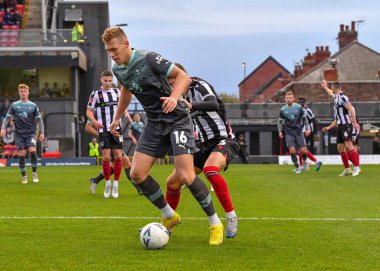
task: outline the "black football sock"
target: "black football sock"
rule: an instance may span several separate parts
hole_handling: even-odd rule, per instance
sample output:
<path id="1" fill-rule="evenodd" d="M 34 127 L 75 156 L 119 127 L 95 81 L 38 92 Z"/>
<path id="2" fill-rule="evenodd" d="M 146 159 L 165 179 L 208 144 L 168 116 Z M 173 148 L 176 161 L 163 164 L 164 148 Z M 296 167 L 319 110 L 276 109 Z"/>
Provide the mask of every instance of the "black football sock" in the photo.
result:
<path id="1" fill-rule="evenodd" d="M 211 196 L 204 182 L 197 176 L 196 176 L 192 184 L 188 187 L 194 197 L 198 202 L 201 207 L 207 215 L 208 216 L 213 216 L 216 212 L 214 207 L 213 204 Z"/>
<path id="2" fill-rule="evenodd" d="M 30 157 L 32 168 L 32 172 L 35 173 L 36 173 L 37 167 L 37 156 L 36 152 L 30 152 Z"/>
<path id="3" fill-rule="evenodd" d="M 19 159 L 19 166 L 21 173 L 21 174 L 24 178 L 26 176 L 25 163 L 25 156 L 20 156 Z"/>
<path id="4" fill-rule="evenodd" d="M 291 154 L 291 158 L 295 167 L 298 168 L 299 166 L 297 155 L 294 153 L 295 154 Z"/>
<path id="5" fill-rule="evenodd" d="M 131 183 L 136 189 L 139 194 L 141 195 L 143 194 L 139 187 L 137 185 L 133 180 L 130 175 L 131 168 L 130 167 L 123 170 L 125 170 L 125 173 L 128 179 Z"/>
<path id="6" fill-rule="evenodd" d="M 145 197 L 147 197 L 149 201 L 153 203 L 157 208 L 161 209 L 168 205 L 164 197 L 161 189 L 158 183 L 149 175 L 148 176 L 142 183 L 136 185 L 141 189 L 141 190 Z"/>

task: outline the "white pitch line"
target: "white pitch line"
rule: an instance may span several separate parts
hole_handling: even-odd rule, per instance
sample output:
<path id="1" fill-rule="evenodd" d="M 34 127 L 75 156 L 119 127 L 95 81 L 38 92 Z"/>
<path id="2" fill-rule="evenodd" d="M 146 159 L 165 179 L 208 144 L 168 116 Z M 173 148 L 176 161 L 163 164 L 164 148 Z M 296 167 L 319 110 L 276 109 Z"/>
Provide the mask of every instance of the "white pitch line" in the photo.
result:
<path id="1" fill-rule="evenodd" d="M 79 219 L 77 220 L 94 219 L 99 219 L 122 220 L 156 220 L 161 218 L 159 217 L 143 217 L 121 216 L 0 216 L 0 219 L 4 220 L 19 219 L 19 220 L 26 219 L 58 219 L 56 220 L 63 219 L 72 220 Z M 299 217 L 301 218 L 293 217 L 239 217 L 239 220 L 254 220 L 261 221 L 259 220 L 276 221 L 347 221 L 380 222 L 380 218 L 327 218 Z M 183 217 L 182 220 L 205 220 L 208 218 L 190 217 Z M 222 220 L 226 220 L 223 217 Z"/>

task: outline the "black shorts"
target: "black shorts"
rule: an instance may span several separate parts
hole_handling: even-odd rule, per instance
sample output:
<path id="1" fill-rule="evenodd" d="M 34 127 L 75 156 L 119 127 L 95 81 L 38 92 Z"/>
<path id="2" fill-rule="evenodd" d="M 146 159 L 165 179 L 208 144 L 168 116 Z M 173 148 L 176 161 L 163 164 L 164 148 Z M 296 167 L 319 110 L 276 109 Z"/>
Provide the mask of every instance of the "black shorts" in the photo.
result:
<path id="1" fill-rule="evenodd" d="M 353 128 L 352 124 L 347 124 L 343 125 L 338 125 L 337 138 L 337 143 L 340 144 L 344 144 L 346 140 L 347 141 L 352 141 L 353 137 Z"/>
<path id="2" fill-rule="evenodd" d="M 221 152 L 226 159 L 226 166 L 224 170 L 227 170 L 229 164 L 234 157 L 234 156 L 238 154 L 239 148 L 238 143 L 234 139 L 222 138 L 217 138 L 204 142 L 197 142 L 197 146 L 200 150 L 194 154 L 194 166 L 198 168 L 203 170 L 203 168 L 208 158 L 212 152 Z"/>
<path id="3" fill-rule="evenodd" d="M 105 132 L 99 133 L 99 139 L 100 147 L 103 149 L 122 149 L 123 147 L 123 138 L 122 136 L 116 137 L 111 134 L 111 132 L 107 132 L 109 131 Z"/>
<path id="4" fill-rule="evenodd" d="M 191 121 L 190 115 L 174 123 L 148 121 L 140 137 L 135 150 L 136 151 L 143 153 L 152 157 L 161 158 L 165 157 L 170 146 L 172 147 L 174 156 L 185 154 L 190 154 L 195 152 L 195 145 L 192 120 Z"/>
<path id="5" fill-rule="evenodd" d="M 36 147 L 36 145 L 35 134 L 31 135 L 15 135 L 15 144 L 18 150 L 23 150 L 28 149 L 31 147 Z"/>

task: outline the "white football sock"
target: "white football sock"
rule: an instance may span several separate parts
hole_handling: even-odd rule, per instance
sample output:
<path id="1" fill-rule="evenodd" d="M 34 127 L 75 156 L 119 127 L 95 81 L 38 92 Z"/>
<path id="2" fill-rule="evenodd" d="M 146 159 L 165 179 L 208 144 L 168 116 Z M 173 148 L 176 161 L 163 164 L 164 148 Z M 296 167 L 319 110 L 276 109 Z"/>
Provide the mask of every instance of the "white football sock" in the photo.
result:
<path id="1" fill-rule="evenodd" d="M 209 221 L 209 225 L 211 226 L 220 225 L 221 223 L 220 219 L 219 218 L 216 213 L 214 215 L 210 216 L 208 216 Z"/>
<path id="2" fill-rule="evenodd" d="M 168 203 L 164 208 L 160 209 L 161 212 L 163 217 L 166 218 L 170 218 L 174 216 L 174 211 L 170 206 Z"/>

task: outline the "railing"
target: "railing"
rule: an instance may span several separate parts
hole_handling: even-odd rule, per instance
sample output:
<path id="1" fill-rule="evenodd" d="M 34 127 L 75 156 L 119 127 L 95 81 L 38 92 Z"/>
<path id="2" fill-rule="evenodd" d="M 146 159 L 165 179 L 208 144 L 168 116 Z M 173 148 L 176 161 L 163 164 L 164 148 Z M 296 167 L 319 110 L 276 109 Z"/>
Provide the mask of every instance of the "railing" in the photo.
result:
<path id="1" fill-rule="evenodd" d="M 71 42 L 71 29 L 58 29 L 55 31 L 47 30 L 47 38 L 44 42 L 44 37 L 42 29 L 8 29 L 6 30 L 0 30 L 0 48 L 3 47 L 54 47 L 71 46 L 75 46 L 81 44 L 81 42 Z"/>

